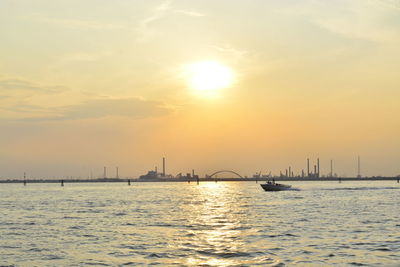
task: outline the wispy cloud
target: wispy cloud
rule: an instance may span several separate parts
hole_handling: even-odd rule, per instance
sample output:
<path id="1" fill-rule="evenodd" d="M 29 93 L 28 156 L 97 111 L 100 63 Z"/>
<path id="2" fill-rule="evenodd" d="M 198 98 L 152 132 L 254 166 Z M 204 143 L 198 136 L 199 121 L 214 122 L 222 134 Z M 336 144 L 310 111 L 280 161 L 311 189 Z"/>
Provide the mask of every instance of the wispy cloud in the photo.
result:
<path id="1" fill-rule="evenodd" d="M 248 51 L 244 50 L 241 50 L 236 48 L 231 45 L 227 44 L 223 45 L 215 45 L 211 46 L 211 47 L 220 52 L 228 55 L 237 59 L 239 59 L 248 54 Z"/>
<path id="2" fill-rule="evenodd" d="M 0 106 L 1 114 L 0 118 L 9 120 L 30 121 L 63 121 L 68 120 L 91 119 L 113 116 L 124 117 L 135 119 L 157 116 L 169 113 L 171 109 L 166 107 L 163 103 L 155 101 L 146 100 L 138 97 L 130 97 L 120 98 L 102 97 L 80 93 L 78 99 L 79 103 L 67 105 L 62 102 L 64 93 L 71 91 L 67 88 L 60 86 L 41 86 L 25 80 L 19 79 L 4 79 L 0 81 Z"/>
<path id="3" fill-rule="evenodd" d="M 145 41 L 149 39 L 154 33 L 154 31 L 150 29 L 149 25 L 154 22 L 162 18 L 167 11 L 170 7 L 171 5 L 171 1 L 165 1 L 160 4 L 154 8 L 152 14 L 151 14 L 140 21 L 139 21 L 138 25 L 136 29 L 138 36 L 137 40 L 140 41 Z"/>
<path id="4" fill-rule="evenodd" d="M 21 79 L 2 79 L 4 80 L 0 80 L 0 96 L 10 96 L 14 95 L 14 94 L 22 91 L 27 94 L 34 93 L 41 93 L 52 94 L 59 93 L 65 90 L 66 90 L 66 88 L 62 86 L 44 86 L 28 81 Z"/>
<path id="5" fill-rule="evenodd" d="M 340 0 L 331 1 L 307 0 L 301 5 L 291 6 L 280 9 L 279 12 L 289 16 L 299 16 L 304 17 L 309 21 L 319 27 L 344 38 L 361 40 L 380 43 L 385 42 L 390 42 L 399 38 L 399 33 L 398 29 L 386 21 L 388 17 L 394 15 L 387 11 L 399 8 L 397 3 L 389 0 L 349 1 Z"/>
<path id="6" fill-rule="evenodd" d="M 54 106 L 59 100 L 59 96 L 68 91 L 68 88 L 61 86 L 55 86 L 43 85 L 29 81 L 17 78 L 15 79 L 4 79 L 0 80 L 0 110 L 2 111 L 0 114 L 0 118 L 12 119 L 19 118 L 26 116 L 34 116 L 52 113 L 52 111 L 38 103 L 44 99 L 49 99 L 53 100 L 48 104 Z"/>
<path id="7" fill-rule="evenodd" d="M 202 17 L 206 16 L 206 14 L 195 11 L 187 10 L 174 10 L 175 13 L 179 13 L 185 15 L 195 17 Z"/>
<path id="8" fill-rule="evenodd" d="M 137 41 L 146 41 L 152 38 L 156 34 L 156 30 L 149 26 L 153 23 L 165 17 L 169 13 L 179 13 L 187 16 L 196 17 L 201 17 L 206 16 L 205 14 L 192 10 L 178 9 L 174 9 L 172 6 L 173 0 L 167 0 L 162 2 L 154 8 L 151 14 L 140 21 L 139 22 L 136 29 L 137 35 Z"/>
<path id="9" fill-rule="evenodd" d="M 125 117 L 131 119 L 140 119 L 144 118 L 164 115 L 170 113 L 170 109 L 164 107 L 162 103 L 154 101 L 149 101 L 138 98 L 108 98 L 106 99 L 91 99 L 79 104 L 54 108 L 50 110 L 47 110 L 47 114 L 43 114 L 40 116 L 34 116 L 24 117 L 19 120 L 28 121 L 63 121 L 70 120 L 93 119 L 108 117 Z M 35 108 L 30 106 L 22 108 L 26 110 L 33 109 Z"/>

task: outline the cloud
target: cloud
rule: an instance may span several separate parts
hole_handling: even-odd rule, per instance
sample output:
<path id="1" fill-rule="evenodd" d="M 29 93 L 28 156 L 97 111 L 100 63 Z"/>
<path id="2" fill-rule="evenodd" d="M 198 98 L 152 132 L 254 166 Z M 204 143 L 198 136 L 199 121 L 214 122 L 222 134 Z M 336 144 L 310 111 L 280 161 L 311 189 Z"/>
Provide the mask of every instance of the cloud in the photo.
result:
<path id="1" fill-rule="evenodd" d="M 43 86 L 33 83 L 32 82 L 20 79 L 2 79 L 4 80 L 0 80 L 0 96 L 9 96 L 7 95 L 16 91 L 20 91 L 40 93 L 59 93 L 65 90 L 66 90 L 66 88 L 61 86 Z"/>
<path id="2" fill-rule="evenodd" d="M 128 117 L 132 119 L 137 119 L 156 116 L 160 116 L 170 112 L 169 110 L 160 103 L 155 101 L 149 101 L 138 98 L 111 98 L 109 99 L 96 99 L 90 100 L 84 103 L 71 106 L 65 108 L 64 114 L 59 117 L 54 118 L 56 119 L 67 120 L 81 119 L 98 118 L 112 116 Z"/>
<path id="3" fill-rule="evenodd" d="M 42 96 L 54 97 L 59 94 L 67 91 L 67 88 L 60 86 L 45 86 L 32 82 L 20 79 L 2 79 L 0 82 L 0 109 L 10 108 L 9 107 L 22 105 L 26 102 L 33 97 L 44 97 Z"/>
<path id="4" fill-rule="evenodd" d="M 231 45 L 227 44 L 225 45 L 212 45 L 211 47 L 220 52 L 228 55 L 235 58 L 239 59 L 248 54 L 248 51 L 242 50 L 237 49 Z"/>
<path id="5" fill-rule="evenodd" d="M 342 0 L 330 1 L 308 0 L 299 5 L 282 8 L 278 11 L 284 15 L 304 17 L 310 22 L 322 29 L 326 30 L 343 38 L 360 40 L 379 43 L 391 42 L 399 38 L 398 26 L 387 22 L 389 17 L 397 18 L 397 12 L 399 5 L 394 2 L 389 0 L 383 1 L 374 0 L 364 1 L 348 1 Z"/>
<path id="6" fill-rule="evenodd" d="M 155 7 L 152 13 L 152 14 L 147 17 L 146 17 L 140 21 L 139 22 L 136 30 L 138 34 L 138 36 L 137 40 L 140 41 L 145 41 L 149 39 L 154 33 L 149 27 L 149 25 L 153 22 L 158 20 L 162 18 L 167 11 L 169 8 L 170 10 L 171 1 L 168 0 L 163 2 L 159 5 Z"/>
<path id="7" fill-rule="evenodd" d="M 136 29 L 137 35 L 138 33 L 137 41 L 142 41 L 140 42 L 146 41 L 153 37 L 156 33 L 156 30 L 150 27 L 152 23 L 161 19 L 169 13 L 179 13 L 187 16 L 194 17 L 201 17 L 206 16 L 205 14 L 192 10 L 176 9 L 172 8 L 172 0 L 167 0 L 162 2 L 154 8 L 151 14 L 140 21 L 139 22 Z"/>
<path id="8" fill-rule="evenodd" d="M 47 86 L 21 79 L 2 79 L 0 82 L 0 118 L 5 119 L 16 119 L 33 116 L 42 116 L 45 114 L 52 114 L 53 111 L 46 106 L 39 104 L 44 102 L 51 106 L 57 105 L 60 100 L 61 95 L 70 91 L 68 88 L 61 86 Z"/>
<path id="9" fill-rule="evenodd" d="M 162 116 L 171 112 L 171 110 L 159 102 L 145 100 L 138 98 L 110 98 L 106 99 L 91 99 L 79 104 L 47 109 L 33 106 L 24 106 L 17 108 L 22 112 L 29 112 L 30 115 L 33 110 L 42 113 L 38 115 L 26 116 L 18 119 L 22 121 L 63 121 L 70 120 L 93 119 L 108 117 L 124 117 L 132 119 L 139 119 Z M 18 111 L 15 108 L 14 111 Z"/>
<path id="10" fill-rule="evenodd" d="M 203 17 L 207 15 L 204 14 L 199 12 L 187 10 L 174 10 L 175 13 L 179 13 L 185 15 L 195 17 Z"/>
<path id="11" fill-rule="evenodd" d="M 89 119 L 107 117 L 111 116 L 126 117 L 133 119 L 137 119 L 162 115 L 171 112 L 169 108 L 165 107 L 163 103 L 155 101 L 151 101 L 136 97 L 121 98 L 101 97 L 91 94 L 85 94 L 79 91 L 75 91 L 61 86 L 44 86 L 20 79 L 4 79 L 0 81 L 0 118 L 8 120 L 31 121 L 51 121 Z M 65 104 L 74 102 L 78 104 Z"/>

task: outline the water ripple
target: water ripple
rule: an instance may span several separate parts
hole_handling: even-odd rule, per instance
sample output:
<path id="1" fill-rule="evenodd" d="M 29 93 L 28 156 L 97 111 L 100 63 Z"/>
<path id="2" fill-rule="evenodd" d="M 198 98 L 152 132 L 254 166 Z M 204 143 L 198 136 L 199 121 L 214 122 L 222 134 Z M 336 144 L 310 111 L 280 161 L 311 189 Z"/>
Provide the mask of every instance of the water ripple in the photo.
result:
<path id="1" fill-rule="evenodd" d="M 182 183 L 144 183 L 131 188 L 117 183 L 69 184 L 63 190 L 50 183 L 24 187 L 9 184 L 0 186 L 0 206 L 2 213 L 0 220 L 0 266 L 81 266 L 85 265 L 104 266 L 145 266 L 149 265 L 172 266 L 262 266 L 311 265 L 315 266 L 338 265 L 394 265 L 400 261 L 400 243 L 398 203 L 398 188 L 389 182 L 347 182 L 342 184 L 317 182 L 293 183 L 294 187 L 302 190 L 273 193 L 265 192 L 256 183 L 203 183 L 199 185 Z"/>

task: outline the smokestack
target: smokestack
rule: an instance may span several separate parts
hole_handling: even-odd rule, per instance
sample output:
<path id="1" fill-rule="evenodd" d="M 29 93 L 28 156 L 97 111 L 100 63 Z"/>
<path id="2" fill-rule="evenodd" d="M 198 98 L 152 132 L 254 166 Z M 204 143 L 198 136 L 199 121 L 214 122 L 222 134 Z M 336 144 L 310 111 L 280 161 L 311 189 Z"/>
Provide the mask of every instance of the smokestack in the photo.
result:
<path id="1" fill-rule="evenodd" d="M 291 167 L 289 165 L 289 177 L 291 177 L 292 172 L 291 171 Z"/>
<path id="2" fill-rule="evenodd" d="M 288 169 L 285 169 L 285 176 L 288 177 Z"/>
<path id="3" fill-rule="evenodd" d="M 307 174 L 308 178 L 310 175 L 309 162 L 309 158 L 307 158 Z"/>
<path id="4" fill-rule="evenodd" d="M 165 157 L 163 157 L 163 173 L 162 173 L 165 178 Z"/>
<path id="5" fill-rule="evenodd" d="M 317 176 L 319 179 L 320 175 L 320 167 L 319 158 L 317 158 Z"/>
<path id="6" fill-rule="evenodd" d="M 116 178 L 119 178 L 119 172 L 117 171 L 119 171 L 117 166 L 116 168 Z"/>
<path id="7" fill-rule="evenodd" d="M 360 156 L 358 156 L 358 173 L 357 177 L 360 178 L 361 178 L 360 167 Z"/>

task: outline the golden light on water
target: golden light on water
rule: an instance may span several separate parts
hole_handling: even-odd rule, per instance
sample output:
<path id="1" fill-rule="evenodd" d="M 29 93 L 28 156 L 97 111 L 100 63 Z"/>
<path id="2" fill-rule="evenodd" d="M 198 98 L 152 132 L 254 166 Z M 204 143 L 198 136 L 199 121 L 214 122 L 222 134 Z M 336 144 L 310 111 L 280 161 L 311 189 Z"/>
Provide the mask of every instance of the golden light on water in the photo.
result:
<path id="1" fill-rule="evenodd" d="M 201 257 L 191 257 L 187 259 L 187 264 L 191 265 L 222 266 L 231 266 L 237 263 L 235 257 L 228 256 L 242 251 L 245 245 L 240 238 L 240 230 L 246 222 L 246 218 L 239 216 L 246 212 L 243 207 L 237 205 L 237 195 L 232 194 L 238 187 L 238 183 L 204 182 L 197 186 L 192 188 L 192 200 L 195 207 L 191 204 L 184 206 L 186 217 L 190 225 L 195 226 L 196 230 L 190 230 L 194 238 L 191 240 L 190 245 L 198 248 L 202 255 Z M 188 249 L 187 241 L 183 248 Z M 211 255 L 219 255 L 218 259 Z"/>
<path id="2" fill-rule="evenodd" d="M 194 89 L 198 94 L 205 95 L 214 94 L 221 89 L 226 88 L 232 85 L 234 78 L 233 71 L 228 67 L 219 62 L 215 61 L 202 61 L 191 64 L 187 67 L 188 71 L 188 81 L 190 88 Z"/>

